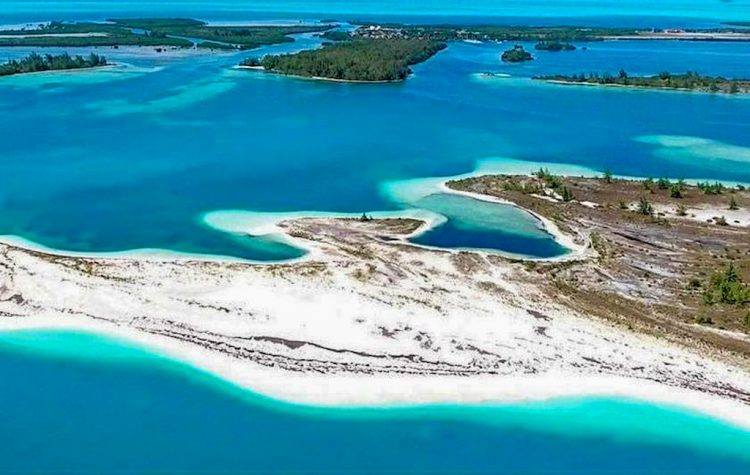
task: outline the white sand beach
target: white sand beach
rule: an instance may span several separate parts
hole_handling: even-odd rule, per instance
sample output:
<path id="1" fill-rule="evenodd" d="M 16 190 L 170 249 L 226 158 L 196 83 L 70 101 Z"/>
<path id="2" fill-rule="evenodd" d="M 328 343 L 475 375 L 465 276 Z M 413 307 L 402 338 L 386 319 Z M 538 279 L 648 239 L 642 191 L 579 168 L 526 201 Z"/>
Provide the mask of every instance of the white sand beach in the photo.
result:
<path id="1" fill-rule="evenodd" d="M 315 257 L 298 263 L 256 265 L 244 263 L 189 260 L 60 256 L 4 244 L 0 248 L 0 329 L 47 328 L 79 329 L 124 338 L 210 372 L 248 389 L 282 400 L 321 405 L 396 405 L 444 402 L 499 403 L 576 396 L 616 396 L 656 402 L 700 411 L 750 429 L 750 376 L 745 369 L 694 350 L 575 312 L 538 287 L 521 265 L 487 253 L 459 253 L 415 248 L 398 239 L 400 232 L 412 232 L 409 220 L 364 221 L 320 218 L 296 218 L 274 225 L 316 250 Z"/>

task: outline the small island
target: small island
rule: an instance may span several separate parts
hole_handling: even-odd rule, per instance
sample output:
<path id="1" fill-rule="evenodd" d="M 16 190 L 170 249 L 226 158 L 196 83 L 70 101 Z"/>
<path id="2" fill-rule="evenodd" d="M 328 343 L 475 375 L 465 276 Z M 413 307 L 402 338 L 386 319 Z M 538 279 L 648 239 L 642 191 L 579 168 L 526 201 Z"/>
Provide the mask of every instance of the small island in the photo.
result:
<path id="1" fill-rule="evenodd" d="M 552 41 L 544 40 L 546 41 L 541 41 L 535 44 L 535 49 L 537 50 L 554 52 L 567 51 L 572 51 L 576 50 L 576 46 L 570 43 L 558 41 Z"/>
<path id="2" fill-rule="evenodd" d="M 19 60 L 12 60 L 0 65 L 0 77 L 13 75 L 47 71 L 87 69 L 105 66 L 108 64 L 105 57 L 92 53 L 87 57 L 79 56 L 71 56 L 65 53 L 56 56 L 52 55 L 40 55 L 36 53 L 32 53 L 28 56 Z"/>
<path id="3" fill-rule="evenodd" d="M 106 23 L 84 22 L 67 22 L 55 21 L 40 25 L 36 28 L 0 30 L 0 46 L 51 47 L 140 46 L 175 47 L 184 48 L 192 46 L 215 49 L 250 49 L 265 45 L 294 41 L 288 35 L 301 33 L 324 32 L 335 27 L 331 24 L 282 26 L 212 26 L 202 21 L 190 19 L 156 19 L 142 18 L 140 19 L 110 19 Z"/>
<path id="4" fill-rule="evenodd" d="M 689 72 L 682 74 L 673 74 L 665 72 L 652 76 L 630 76 L 626 71 L 622 70 L 616 75 L 606 73 L 601 75 L 595 73 L 574 75 L 551 75 L 534 77 L 534 79 L 563 84 L 575 84 L 628 87 L 656 89 L 664 89 L 734 94 L 750 92 L 750 79 L 729 79 L 721 77 L 704 76 L 694 72 Z"/>
<path id="5" fill-rule="evenodd" d="M 404 80 L 411 74 L 411 66 L 425 61 L 447 46 L 444 42 L 413 39 L 375 40 L 371 39 L 354 39 L 349 41 L 327 44 L 323 48 L 299 52 L 294 54 L 272 55 L 261 58 L 251 58 L 241 63 L 241 67 L 261 69 L 286 75 L 346 82 L 388 82 Z"/>
<path id="6" fill-rule="evenodd" d="M 533 60 L 532 55 L 524 49 L 523 45 L 516 45 L 510 49 L 503 52 L 500 59 L 504 62 L 513 62 L 511 63 L 523 62 Z"/>

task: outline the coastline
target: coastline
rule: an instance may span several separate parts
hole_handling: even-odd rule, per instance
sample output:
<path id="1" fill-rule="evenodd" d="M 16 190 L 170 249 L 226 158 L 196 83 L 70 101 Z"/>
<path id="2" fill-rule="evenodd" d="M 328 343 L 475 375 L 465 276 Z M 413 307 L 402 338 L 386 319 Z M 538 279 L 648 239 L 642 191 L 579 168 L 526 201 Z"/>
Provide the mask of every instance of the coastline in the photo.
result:
<path id="1" fill-rule="evenodd" d="M 690 93 L 714 95 L 724 97 L 740 97 L 750 95 L 750 91 L 746 90 L 735 93 L 731 93 L 722 91 L 717 91 L 713 92 L 708 90 L 702 89 L 673 88 L 665 87 L 653 87 L 633 85 L 613 84 L 605 84 L 586 82 L 567 81 L 563 80 L 541 79 L 532 78 L 532 80 L 549 84 L 568 86 L 586 86 L 591 87 L 616 88 L 627 90 L 654 91 Z"/>
<path id="2" fill-rule="evenodd" d="M 126 63 L 112 62 L 107 62 L 107 64 L 98 66 L 79 68 L 67 68 L 19 73 L 9 74 L 0 76 L 0 81 L 4 78 L 11 78 L 28 77 L 45 75 L 62 74 L 82 73 L 94 71 L 99 71 L 109 69 L 113 69 L 127 67 Z"/>
<path id="3" fill-rule="evenodd" d="M 750 379 L 744 369 L 646 334 L 637 333 L 565 307 L 535 287 L 539 277 L 522 265 L 481 253 L 433 252 L 378 238 L 385 230 L 379 222 L 317 218 L 282 220 L 282 227 L 297 239 L 315 244 L 321 251 L 314 261 L 261 266 L 241 263 L 130 259 L 88 259 L 50 255 L 2 245 L 5 267 L 0 274 L 13 277 L 0 293 L 0 330 L 41 329 L 68 329 L 120 337 L 201 369 L 244 388 L 282 401 L 325 406 L 398 406 L 426 404 L 507 404 L 574 397 L 620 397 L 691 409 L 750 430 L 750 406 L 742 394 L 750 394 Z M 315 325 L 304 324 L 311 313 L 318 316 Z"/>
<path id="4" fill-rule="evenodd" d="M 194 345 L 187 344 L 167 337 L 148 335 L 120 326 L 104 324 L 90 320 L 68 318 L 65 323 L 54 317 L 34 317 L 21 320 L 0 319 L 0 331 L 26 331 L 31 330 L 76 331 L 113 338 L 194 368 L 244 391 L 250 391 L 270 399 L 296 405 L 324 408 L 405 408 L 419 406 L 456 404 L 470 406 L 514 405 L 580 398 L 616 398 L 674 408 L 704 415 L 743 430 L 750 431 L 750 405 L 683 388 L 675 388 L 655 382 L 621 377 L 589 376 L 563 372 L 543 375 L 479 376 L 468 377 L 423 375 L 331 375 L 290 373 L 253 364 Z"/>
<path id="5" fill-rule="evenodd" d="M 147 262 L 201 262 L 224 263 L 237 263 L 257 265 L 271 265 L 300 262 L 309 258 L 305 255 L 298 258 L 276 261 L 258 261 L 223 255 L 204 254 L 183 252 L 174 250 L 157 248 L 143 248 L 118 251 L 86 252 L 73 251 L 48 247 L 20 236 L 14 235 L 0 235 L 0 243 L 20 249 L 33 252 L 44 253 L 64 257 L 87 259 L 128 260 L 137 260 Z"/>
<path id="6" fill-rule="evenodd" d="M 445 193 L 468 197 L 476 200 L 513 206 L 529 214 L 537 219 L 541 224 L 544 231 L 551 235 L 555 241 L 571 251 L 566 254 L 558 257 L 546 258 L 525 258 L 532 261 L 548 261 L 552 262 L 574 260 L 590 257 L 595 253 L 589 241 L 582 243 L 578 243 L 569 235 L 562 232 L 555 222 L 544 216 L 521 206 L 514 202 L 496 197 L 465 191 L 453 189 L 447 186 L 448 179 L 441 186 L 441 191 Z M 479 176 L 480 175 L 469 175 L 471 176 Z"/>

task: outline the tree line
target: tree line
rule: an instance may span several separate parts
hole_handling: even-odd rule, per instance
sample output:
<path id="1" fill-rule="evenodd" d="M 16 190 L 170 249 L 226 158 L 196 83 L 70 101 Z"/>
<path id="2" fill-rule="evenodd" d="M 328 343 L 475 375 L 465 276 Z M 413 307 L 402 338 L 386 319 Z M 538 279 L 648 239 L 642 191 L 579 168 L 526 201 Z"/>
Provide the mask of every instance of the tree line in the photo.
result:
<path id="1" fill-rule="evenodd" d="M 56 55 L 42 55 L 35 53 L 31 53 L 30 55 L 19 60 L 10 60 L 0 66 L 0 76 L 5 76 L 44 71 L 80 69 L 104 66 L 108 64 L 105 57 L 92 53 L 88 57 L 79 56 L 71 56 L 67 53 Z"/>
<path id="2" fill-rule="evenodd" d="M 427 40 L 409 39 L 386 39 L 382 40 L 366 39 L 356 39 L 334 44 L 327 44 L 323 48 L 291 54 L 266 56 L 262 58 L 252 58 L 243 62 L 244 66 L 260 66 L 267 70 L 289 75 L 323 78 L 347 81 L 395 81 L 405 79 L 411 72 L 410 66 L 425 61 L 441 50 L 446 47 L 445 43 Z"/>

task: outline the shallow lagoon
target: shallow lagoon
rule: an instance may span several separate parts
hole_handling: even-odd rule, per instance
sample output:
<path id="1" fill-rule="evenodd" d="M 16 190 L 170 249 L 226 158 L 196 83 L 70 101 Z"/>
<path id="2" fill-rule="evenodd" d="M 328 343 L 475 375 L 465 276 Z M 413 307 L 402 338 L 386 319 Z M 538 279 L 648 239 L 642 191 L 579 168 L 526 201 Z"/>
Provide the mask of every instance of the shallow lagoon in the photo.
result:
<path id="1" fill-rule="evenodd" d="M 0 445 L 1 470 L 13 472 L 47 471 L 127 472 L 150 473 L 167 471 L 269 473 L 401 473 L 405 471 L 479 473 L 536 473 L 554 469 L 554 473 L 675 473 L 738 474 L 750 471 L 750 434 L 697 415 L 630 401 L 603 399 L 581 399 L 498 406 L 432 406 L 379 409 L 335 409 L 292 405 L 265 398 L 235 387 L 192 368 L 119 341 L 80 333 L 44 331 L 0 332 L 0 372 L 5 383 L 0 394 L 0 434 L 10 434 Z"/>

